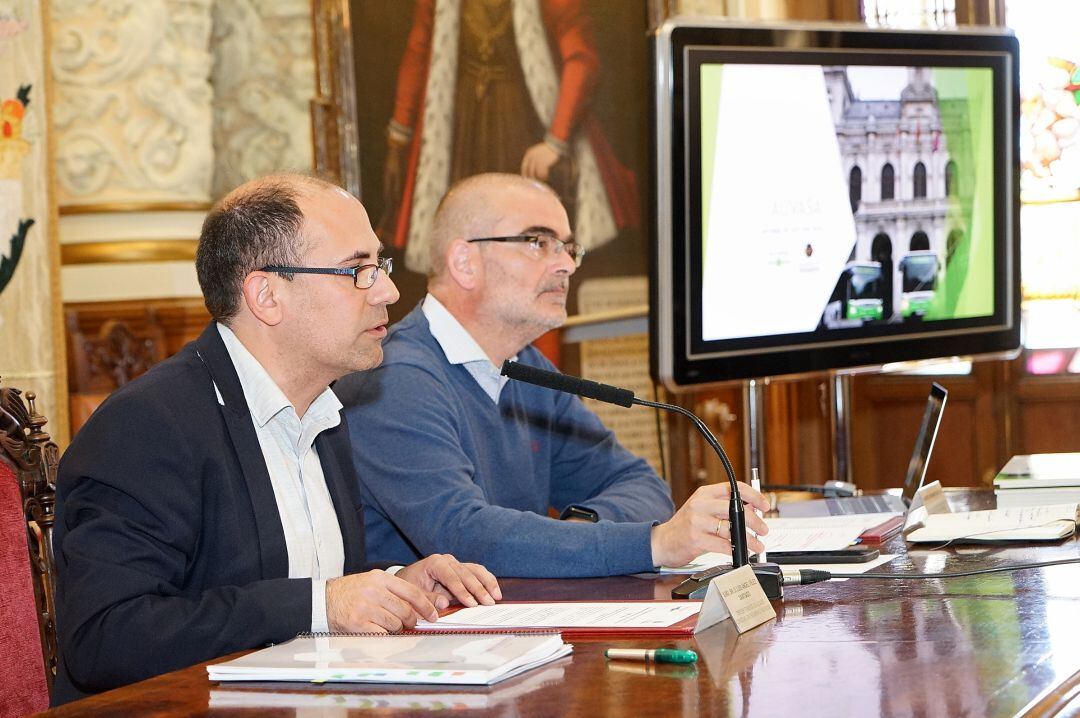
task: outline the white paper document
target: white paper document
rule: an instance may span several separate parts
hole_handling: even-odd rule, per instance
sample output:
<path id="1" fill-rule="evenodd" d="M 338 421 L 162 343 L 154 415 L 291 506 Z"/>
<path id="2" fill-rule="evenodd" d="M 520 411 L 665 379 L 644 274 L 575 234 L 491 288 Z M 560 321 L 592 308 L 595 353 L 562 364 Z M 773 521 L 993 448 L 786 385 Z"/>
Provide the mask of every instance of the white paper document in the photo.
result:
<path id="1" fill-rule="evenodd" d="M 882 513 L 872 514 L 821 517 L 813 518 L 771 518 L 766 520 L 770 530 L 768 534 L 759 538 L 765 545 L 767 551 L 814 551 L 843 549 L 854 543 L 863 532 L 881 524 L 896 514 Z"/>
<path id="2" fill-rule="evenodd" d="M 504 604 L 464 608 L 435 622 L 419 621 L 416 626 L 416 631 L 436 631 L 441 629 L 480 628 L 620 628 L 633 629 L 666 628 L 698 613 L 701 603 L 694 601 L 643 601 L 639 602 L 571 602 Z"/>
<path id="3" fill-rule="evenodd" d="M 934 542 L 945 541 L 988 542 L 1017 540 L 1024 541 L 1055 540 L 1072 535 L 1080 518 L 1080 507 L 1076 503 L 1047 506 L 999 508 L 994 510 L 950 513 L 935 513 L 927 515 L 923 520 L 923 525 L 906 534 L 906 539 L 911 542 Z"/>
<path id="4" fill-rule="evenodd" d="M 766 547 L 766 551 L 818 551 L 843 549 L 853 544 L 864 531 L 879 525 L 895 514 L 870 514 L 805 518 L 767 518 L 766 523 L 770 529 L 767 535 L 759 537 Z M 660 573 L 695 573 L 719 564 L 732 563 L 730 554 L 706 552 L 687 565 L 679 567 L 662 567 Z"/>

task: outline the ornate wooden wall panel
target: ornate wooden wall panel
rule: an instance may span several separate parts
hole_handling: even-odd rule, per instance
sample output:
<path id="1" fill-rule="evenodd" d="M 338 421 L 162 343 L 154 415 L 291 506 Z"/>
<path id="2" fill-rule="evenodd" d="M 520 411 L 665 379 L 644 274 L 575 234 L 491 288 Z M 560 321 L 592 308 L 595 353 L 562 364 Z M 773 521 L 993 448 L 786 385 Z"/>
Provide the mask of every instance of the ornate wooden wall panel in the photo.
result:
<path id="1" fill-rule="evenodd" d="M 689 421 L 675 415 L 669 415 L 666 420 L 668 429 L 667 466 L 674 499 L 677 507 L 701 485 L 727 480 L 721 461 Z M 669 397 L 660 400 L 678 404 L 700 416 L 725 449 L 739 480 L 747 476 L 744 447 L 745 436 L 744 427 L 743 391 L 740 385 L 732 385 L 708 391 Z"/>
<path id="2" fill-rule="evenodd" d="M 72 435 L 79 429 L 91 413 L 112 390 L 146 370 L 152 363 L 173 355 L 202 332 L 210 318 L 200 299 L 164 299 L 166 300 L 81 303 L 66 304 L 64 308 L 67 319 L 67 341 L 72 362 L 83 360 L 83 365 L 72 366 L 69 371 L 69 383 Z M 102 329 L 119 328 L 124 337 L 135 340 L 103 347 L 106 356 L 95 362 L 77 345 L 99 338 L 99 348 Z M 119 346 L 128 356 L 114 356 Z"/>

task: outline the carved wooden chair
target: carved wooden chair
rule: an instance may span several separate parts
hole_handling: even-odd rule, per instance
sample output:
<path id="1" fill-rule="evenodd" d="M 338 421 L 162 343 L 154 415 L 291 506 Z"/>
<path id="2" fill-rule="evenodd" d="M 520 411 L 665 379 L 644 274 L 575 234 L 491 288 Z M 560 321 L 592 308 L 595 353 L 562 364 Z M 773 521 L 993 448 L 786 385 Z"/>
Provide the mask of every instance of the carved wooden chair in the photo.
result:
<path id="1" fill-rule="evenodd" d="M 55 625 L 53 556 L 51 538 L 54 519 L 56 469 L 58 460 L 58 447 L 42 429 L 47 422 L 36 410 L 34 393 L 26 393 L 25 402 L 20 390 L 0 386 L 0 716 L 23 715 L 47 708 L 57 664 L 57 646 Z"/>

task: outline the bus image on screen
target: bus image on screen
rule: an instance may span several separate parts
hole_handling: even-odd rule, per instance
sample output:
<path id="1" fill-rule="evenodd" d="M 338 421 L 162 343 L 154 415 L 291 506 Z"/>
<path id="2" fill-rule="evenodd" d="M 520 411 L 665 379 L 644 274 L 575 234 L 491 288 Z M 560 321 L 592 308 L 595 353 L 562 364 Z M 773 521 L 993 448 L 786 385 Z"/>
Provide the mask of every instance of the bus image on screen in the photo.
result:
<path id="1" fill-rule="evenodd" d="M 822 316 L 821 325 L 826 328 L 855 327 L 863 326 L 864 323 L 881 321 L 884 315 L 883 304 L 881 264 L 877 262 L 849 262 L 840 277 Z"/>
<path id="2" fill-rule="evenodd" d="M 931 306 L 935 296 L 939 267 L 938 256 L 932 251 L 912 251 L 900 261 L 901 281 L 902 285 L 900 312 L 905 320 L 924 317 Z"/>

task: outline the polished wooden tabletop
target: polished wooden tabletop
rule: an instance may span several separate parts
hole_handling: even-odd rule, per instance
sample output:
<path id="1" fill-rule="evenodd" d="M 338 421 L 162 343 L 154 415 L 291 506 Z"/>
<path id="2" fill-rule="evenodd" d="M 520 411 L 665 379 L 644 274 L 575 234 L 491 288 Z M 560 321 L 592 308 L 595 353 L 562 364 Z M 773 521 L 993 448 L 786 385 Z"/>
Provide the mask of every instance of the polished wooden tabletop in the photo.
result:
<path id="1" fill-rule="evenodd" d="M 417 715 L 439 710 L 478 716 L 898 716 L 955 718 L 961 716 L 1080 716 L 1080 563 L 972 577 L 907 581 L 858 579 L 787 588 L 784 599 L 774 603 L 778 618 L 739 636 L 729 620 L 692 638 L 648 640 L 573 640 L 573 655 L 490 688 L 349 685 L 263 684 L 258 686 L 210 683 L 202 664 L 64 706 L 43 715 L 290 716 Z M 906 547 L 900 538 L 891 539 L 882 549 L 899 557 L 874 571 L 893 574 L 912 572 L 934 573 L 1079 556 L 1080 542 L 1075 538 L 1043 546 Z M 653 576 L 574 580 L 502 580 L 507 600 L 628 599 L 667 598 L 678 578 Z M 606 661 L 601 651 L 607 646 L 692 648 L 701 656 L 696 666 L 662 666 Z M 986 503 L 986 495 L 949 493 L 951 503 Z"/>

